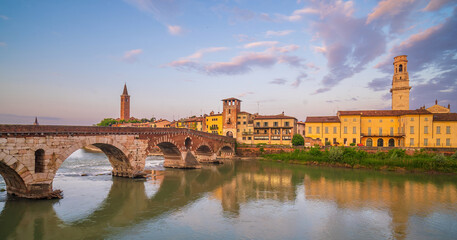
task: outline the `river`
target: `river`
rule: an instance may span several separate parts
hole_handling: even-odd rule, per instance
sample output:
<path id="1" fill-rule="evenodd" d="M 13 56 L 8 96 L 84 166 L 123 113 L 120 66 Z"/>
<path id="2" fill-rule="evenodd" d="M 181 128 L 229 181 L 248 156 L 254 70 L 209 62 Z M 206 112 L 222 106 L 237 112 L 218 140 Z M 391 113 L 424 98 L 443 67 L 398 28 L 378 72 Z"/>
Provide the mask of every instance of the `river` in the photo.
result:
<path id="1" fill-rule="evenodd" d="M 54 181 L 54 189 L 62 189 L 65 197 L 59 200 L 29 200 L 8 198 L 6 192 L 0 192 L 0 239 L 245 239 L 457 239 L 457 175 L 437 175 L 411 174 L 290 165 L 252 160 L 228 161 L 221 165 L 204 165 L 202 169 L 190 170 L 162 169 L 163 157 L 149 157 L 146 164 L 148 169 L 153 169 L 153 176 L 147 180 L 118 178 L 107 175 L 112 167 L 103 153 L 89 153 L 79 149 L 65 161 L 59 170 Z M 0 189 L 6 186 L 0 178 Z"/>

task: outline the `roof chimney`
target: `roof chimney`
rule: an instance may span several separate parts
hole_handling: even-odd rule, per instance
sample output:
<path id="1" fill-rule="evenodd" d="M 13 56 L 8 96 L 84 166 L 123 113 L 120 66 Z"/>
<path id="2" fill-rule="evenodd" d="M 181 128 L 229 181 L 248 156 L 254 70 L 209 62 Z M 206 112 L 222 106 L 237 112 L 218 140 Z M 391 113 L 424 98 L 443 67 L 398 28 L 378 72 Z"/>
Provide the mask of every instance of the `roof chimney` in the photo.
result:
<path id="1" fill-rule="evenodd" d="M 435 105 L 439 104 L 438 103 L 437 98 L 435 101 Z"/>
<path id="2" fill-rule="evenodd" d="M 448 104 L 448 108 L 450 111 L 450 104 Z"/>

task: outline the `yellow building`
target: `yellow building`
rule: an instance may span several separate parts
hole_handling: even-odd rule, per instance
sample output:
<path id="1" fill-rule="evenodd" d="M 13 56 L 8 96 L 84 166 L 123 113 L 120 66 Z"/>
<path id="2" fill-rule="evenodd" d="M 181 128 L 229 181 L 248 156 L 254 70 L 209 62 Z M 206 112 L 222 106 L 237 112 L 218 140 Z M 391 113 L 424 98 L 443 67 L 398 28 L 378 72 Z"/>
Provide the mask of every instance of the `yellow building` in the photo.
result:
<path id="1" fill-rule="evenodd" d="M 237 142 L 242 143 L 249 144 L 253 144 L 254 135 L 254 117 L 257 115 L 253 115 L 247 112 L 239 112 L 237 118 Z"/>
<path id="2" fill-rule="evenodd" d="M 255 116 L 253 123 L 254 125 L 253 143 L 256 144 L 262 143 L 269 144 L 292 145 L 292 136 L 297 133 L 297 119 L 290 116 L 285 116 L 283 112 L 282 114 L 277 115 L 263 116 L 261 115 Z"/>
<path id="3" fill-rule="evenodd" d="M 223 135 L 223 121 L 222 114 L 214 114 L 212 111 L 210 115 L 205 117 L 206 131 L 206 132 L 221 135 Z"/>

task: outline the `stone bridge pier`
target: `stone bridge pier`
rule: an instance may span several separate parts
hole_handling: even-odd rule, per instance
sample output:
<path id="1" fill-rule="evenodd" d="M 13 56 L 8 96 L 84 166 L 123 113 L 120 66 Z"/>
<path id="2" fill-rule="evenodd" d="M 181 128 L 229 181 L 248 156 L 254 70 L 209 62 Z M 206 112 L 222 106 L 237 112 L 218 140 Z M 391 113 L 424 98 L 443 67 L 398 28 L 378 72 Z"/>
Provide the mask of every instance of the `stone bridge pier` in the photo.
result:
<path id="1" fill-rule="evenodd" d="M 231 158 L 234 154 L 234 139 L 186 129 L 126 128 L 95 127 L 58 126 L 4 125 L 0 125 L 0 173 L 5 181 L 8 194 L 26 198 L 47 198 L 60 197 L 60 191 L 54 191 L 52 185 L 56 172 L 68 157 L 77 150 L 89 145 L 93 145 L 101 149 L 106 155 L 112 167 L 112 176 L 132 178 L 144 175 L 144 170 L 146 158 L 151 150 L 156 147 L 160 148 L 165 158 L 164 167 L 181 168 L 201 168 L 200 163 L 216 162 L 218 158 Z"/>

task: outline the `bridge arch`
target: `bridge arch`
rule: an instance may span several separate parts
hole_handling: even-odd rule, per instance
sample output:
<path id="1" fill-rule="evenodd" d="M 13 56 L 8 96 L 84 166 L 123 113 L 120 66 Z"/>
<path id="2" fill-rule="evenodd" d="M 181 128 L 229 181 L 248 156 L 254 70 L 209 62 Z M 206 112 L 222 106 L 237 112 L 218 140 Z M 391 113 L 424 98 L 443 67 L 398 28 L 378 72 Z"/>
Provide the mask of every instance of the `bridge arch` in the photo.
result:
<path id="1" fill-rule="evenodd" d="M 235 153 L 234 152 L 234 148 L 233 150 L 232 146 L 228 145 L 223 145 L 225 146 L 222 146 L 219 150 L 217 155 L 222 157 L 223 158 L 229 158 L 233 157 Z"/>
<path id="2" fill-rule="evenodd" d="M 0 174 L 3 178 L 6 184 L 7 190 L 8 193 L 19 196 L 27 194 L 27 183 L 31 183 L 32 179 L 31 175 L 28 171 L 27 167 L 21 163 L 15 158 L 3 152 L 0 152 Z M 22 177 L 20 173 L 22 173 Z"/>
<path id="3" fill-rule="evenodd" d="M 113 168 L 112 172 L 114 176 L 129 176 L 134 173 L 131 168 L 131 164 L 129 160 L 129 152 L 126 147 L 121 144 L 113 139 L 105 138 L 99 139 L 95 137 L 90 137 L 87 139 L 78 141 L 74 143 L 69 147 L 68 147 L 57 156 L 55 160 L 55 165 L 52 178 L 65 160 L 72 154 L 76 151 L 84 147 L 89 145 L 93 145 L 97 147 L 107 156 L 110 163 Z"/>

